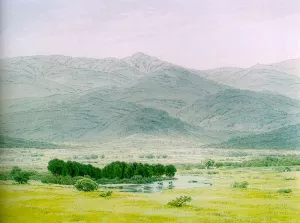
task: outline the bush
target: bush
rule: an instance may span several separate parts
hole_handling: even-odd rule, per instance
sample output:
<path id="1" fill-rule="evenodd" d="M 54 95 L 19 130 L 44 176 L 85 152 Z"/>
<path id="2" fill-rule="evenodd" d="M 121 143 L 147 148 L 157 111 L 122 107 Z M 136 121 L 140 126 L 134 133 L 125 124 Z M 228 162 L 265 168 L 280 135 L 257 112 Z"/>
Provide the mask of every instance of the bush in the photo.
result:
<path id="1" fill-rule="evenodd" d="M 287 189 L 280 189 L 279 188 L 278 193 L 291 193 L 292 191 L 293 190 L 289 188 Z"/>
<path id="2" fill-rule="evenodd" d="M 85 179 L 78 180 L 75 184 L 76 185 L 74 185 L 77 190 L 82 191 L 88 192 L 89 191 L 93 191 L 98 189 L 98 184 L 92 180 L 90 179 L 85 178 Z"/>
<path id="3" fill-rule="evenodd" d="M 20 184 L 24 184 L 28 182 L 30 175 L 30 173 L 26 171 L 21 171 L 19 172 L 14 175 L 13 174 L 13 179 L 18 183 Z"/>
<path id="4" fill-rule="evenodd" d="M 250 155 L 246 152 L 230 152 L 228 155 L 231 157 L 242 157 Z"/>
<path id="5" fill-rule="evenodd" d="M 193 199 L 189 196 L 181 196 L 169 202 L 168 203 L 169 206 L 176 207 L 181 207 L 185 205 L 186 205 L 187 202 L 191 202 L 192 200 Z"/>
<path id="6" fill-rule="evenodd" d="M 210 175 L 215 174 L 219 174 L 219 172 L 215 171 L 209 171 L 206 173 Z"/>
<path id="7" fill-rule="evenodd" d="M 12 176 L 13 176 L 22 171 L 22 169 L 17 166 L 14 166 L 10 173 L 11 175 Z"/>
<path id="8" fill-rule="evenodd" d="M 24 171 L 20 168 L 16 166 L 15 168 L 14 166 L 10 174 L 15 181 L 20 184 L 24 184 L 27 183 L 30 177 L 30 172 L 26 171 Z"/>
<path id="9" fill-rule="evenodd" d="M 294 177 L 290 177 L 286 178 L 283 179 L 287 180 L 296 180 L 296 178 Z"/>
<path id="10" fill-rule="evenodd" d="M 242 181 L 244 182 L 234 182 L 232 185 L 233 188 L 247 188 L 249 184 L 247 181 Z"/>
<path id="11" fill-rule="evenodd" d="M 108 192 L 103 192 L 98 196 L 103 197 L 110 197 L 111 196 L 113 192 L 111 191 L 106 191 Z"/>
<path id="12" fill-rule="evenodd" d="M 292 171 L 290 167 L 280 167 L 276 169 L 280 172 L 291 172 Z"/>
<path id="13" fill-rule="evenodd" d="M 41 178 L 41 182 L 47 184 L 52 184 L 69 185 L 74 185 L 76 181 L 83 178 L 84 177 L 75 177 L 73 178 L 69 176 L 60 176 L 50 175 L 46 175 Z"/>
<path id="14" fill-rule="evenodd" d="M 204 163 L 204 165 L 208 170 L 209 168 L 214 166 L 215 162 L 214 160 L 208 159 L 210 160 L 206 160 Z"/>

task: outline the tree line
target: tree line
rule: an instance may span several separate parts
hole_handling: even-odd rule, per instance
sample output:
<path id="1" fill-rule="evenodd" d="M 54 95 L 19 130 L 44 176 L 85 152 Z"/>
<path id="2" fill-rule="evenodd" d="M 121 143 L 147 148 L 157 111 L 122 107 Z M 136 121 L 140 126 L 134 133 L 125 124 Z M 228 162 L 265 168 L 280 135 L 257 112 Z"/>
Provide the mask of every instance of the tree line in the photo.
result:
<path id="1" fill-rule="evenodd" d="M 65 161 L 57 159 L 51 159 L 48 164 L 48 169 L 52 174 L 57 175 L 69 176 L 73 177 L 78 176 L 89 176 L 96 179 L 104 178 L 113 179 L 117 178 L 120 179 L 129 179 L 133 177 L 138 175 L 147 178 L 155 176 L 156 177 L 160 177 L 164 175 L 168 177 L 173 177 L 177 171 L 174 165 L 167 165 L 165 166 L 161 164 L 153 164 L 133 163 L 129 163 L 117 161 L 109 164 L 102 168 L 95 167 L 90 164 L 84 164 L 74 161 Z"/>

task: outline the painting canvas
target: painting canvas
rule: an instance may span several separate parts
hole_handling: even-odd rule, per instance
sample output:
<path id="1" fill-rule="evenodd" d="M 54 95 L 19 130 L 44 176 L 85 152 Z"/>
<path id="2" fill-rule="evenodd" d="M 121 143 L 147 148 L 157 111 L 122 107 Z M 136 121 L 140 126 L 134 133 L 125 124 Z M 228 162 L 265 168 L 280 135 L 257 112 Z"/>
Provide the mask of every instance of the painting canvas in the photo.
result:
<path id="1" fill-rule="evenodd" d="M 0 218 L 3 223 L 61 222 L 150 223 L 168 223 L 275 222 L 300 222 L 300 4 L 298 0 L 86 0 L 1 0 L 0 68 Z"/>

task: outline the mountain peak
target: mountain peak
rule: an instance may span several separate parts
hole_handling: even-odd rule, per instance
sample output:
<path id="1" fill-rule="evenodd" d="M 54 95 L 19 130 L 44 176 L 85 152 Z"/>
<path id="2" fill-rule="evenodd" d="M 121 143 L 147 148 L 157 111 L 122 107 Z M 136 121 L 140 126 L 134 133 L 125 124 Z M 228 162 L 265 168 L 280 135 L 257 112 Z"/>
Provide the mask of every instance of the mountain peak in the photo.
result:
<path id="1" fill-rule="evenodd" d="M 146 53 L 141 52 L 137 52 L 135 53 L 130 57 L 138 57 L 145 56 L 149 57 L 149 55 L 144 54 Z"/>

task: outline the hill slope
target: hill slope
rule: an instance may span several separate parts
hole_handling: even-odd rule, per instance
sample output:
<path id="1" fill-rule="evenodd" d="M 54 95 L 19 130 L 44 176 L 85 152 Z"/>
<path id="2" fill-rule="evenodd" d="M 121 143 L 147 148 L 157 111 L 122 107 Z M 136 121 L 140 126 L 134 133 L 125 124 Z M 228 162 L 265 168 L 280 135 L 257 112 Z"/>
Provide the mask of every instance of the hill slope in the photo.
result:
<path id="1" fill-rule="evenodd" d="M 225 85 L 231 86 L 235 88 L 247 90 L 258 91 L 271 92 L 276 94 L 280 94 L 297 99 L 300 99 L 300 68 L 299 70 L 300 59 L 284 61 L 280 63 L 267 65 L 259 64 L 252 67 L 246 69 L 236 68 L 221 68 L 212 70 L 204 71 L 199 74 L 209 79 Z"/>
<path id="2" fill-rule="evenodd" d="M 249 91 L 245 91 L 234 89 L 226 90 L 197 101 L 183 109 L 178 113 L 178 117 L 182 120 L 192 125 L 199 126 L 206 129 L 217 130 L 234 130 L 254 132 L 267 131 L 279 128 L 288 125 L 298 123 L 300 122 L 300 101 L 291 99 L 280 95 L 265 94 Z"/>
<path id="3" fill-rule="evenodd" d="M 215 144 L 209 145 L 209 147 L 218 148 L 226 148 L 249 149 L 300 149 L 300 124 L 292 125 L 288 126 L 262 134 L 251 135 L 243 137 L 235 137 L 225 142 L 219 144 Z"/>

